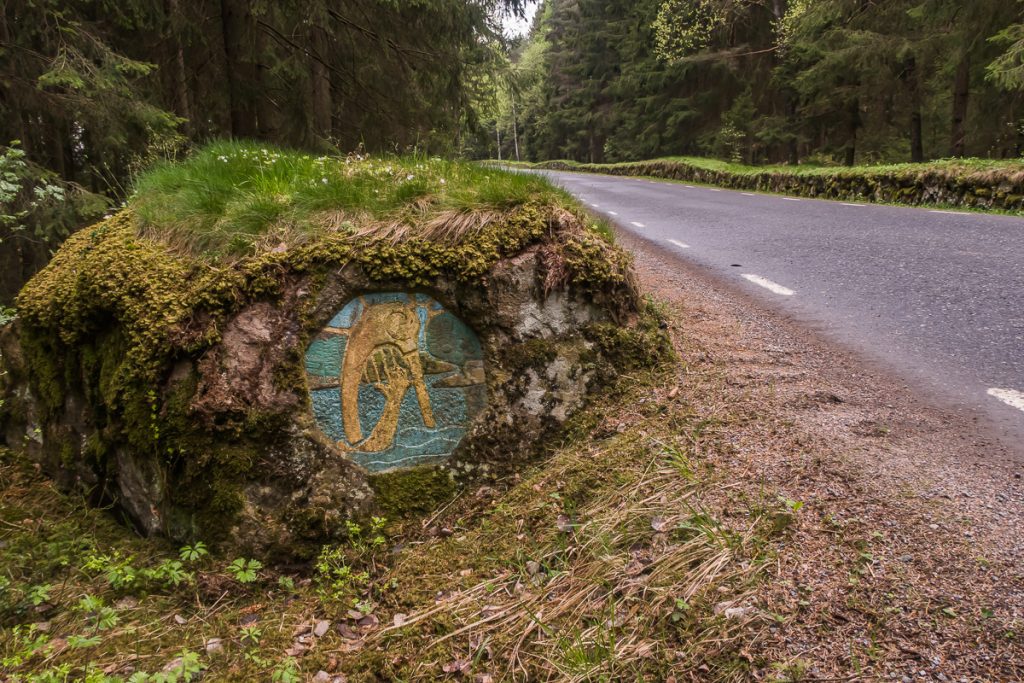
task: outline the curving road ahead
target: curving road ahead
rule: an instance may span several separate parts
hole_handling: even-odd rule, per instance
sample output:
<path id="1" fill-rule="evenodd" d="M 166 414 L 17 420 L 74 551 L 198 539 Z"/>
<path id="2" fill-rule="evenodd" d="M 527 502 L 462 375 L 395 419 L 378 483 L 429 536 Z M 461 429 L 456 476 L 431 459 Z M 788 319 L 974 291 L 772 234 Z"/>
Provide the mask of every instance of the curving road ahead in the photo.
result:
<path id="1" fill-rule="evenodd" d="M 649 180 L 557 172 L 544 172 L 553 181 L 620 226 L 732 281 L 789 315 L 889 368 L 943 403 L 987 417 L 1014 440 L 1024 441 L 1024 218 L 792 198 Z"/>

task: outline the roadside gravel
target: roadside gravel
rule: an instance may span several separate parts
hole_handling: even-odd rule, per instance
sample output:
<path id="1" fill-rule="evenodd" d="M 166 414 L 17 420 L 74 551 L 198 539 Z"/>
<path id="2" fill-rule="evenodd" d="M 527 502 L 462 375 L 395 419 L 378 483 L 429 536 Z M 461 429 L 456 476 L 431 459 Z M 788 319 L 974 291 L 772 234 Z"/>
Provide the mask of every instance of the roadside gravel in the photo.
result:
<path id="1" fill-rule="evenodd" d="M 791 535 L 778 547 L 777 567 L 755 602 L 775 623 L 748 648 L 751 660 L 776 662 L 762 677 L 779 680 L 1011 681 L 1024 679 L 1024 526 L 1024 444 L 1006 442 L 969 419 L 934 405 L 897 378 L 761 306 L 695 264 L 621 231 L 618 240 L 633 251 L 644 290 L 668 305 L 686 373 L 680 378 L 687 400 L 708 407 L 709 416 L 725 421 L 729 448 L 718 450 L 716 469 L 738 484 L 719 504 L 724 509 L 770 491 L 791 501 L 798 511 Z"/>

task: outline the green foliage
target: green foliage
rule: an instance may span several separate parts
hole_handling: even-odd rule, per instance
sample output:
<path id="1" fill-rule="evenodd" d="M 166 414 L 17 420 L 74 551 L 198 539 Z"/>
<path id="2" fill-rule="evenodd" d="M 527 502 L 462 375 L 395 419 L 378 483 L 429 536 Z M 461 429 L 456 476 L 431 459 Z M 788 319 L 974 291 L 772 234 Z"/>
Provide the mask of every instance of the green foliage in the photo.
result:
<path id="1" fill-rule="evenodd" d="M 279 241 L 300 242 L 329 231 L 353 233 L 368 216 L 380 222 L 425 223 L 435 216 L 480 211 L 502 211 L 528 202 L 555 201 L 560 195 L 542 178 L 438 159 L 409 157 L 374 158 L 356 155 L 343 158 L 311 155 L 267 146 L 225 141 L 212 144 L 182 163 L 162 163 L 140 179 L 131 202 L 143 229 L 198 252 L 245 254 L 262 245 L 276 246 Z"/>
<path id="2" fill-rule="evenodd" d="M 987 77 L 1003 89 L 1018 91 L 1024 89 L 1024 24 L 1014 24 L 1004 29 L 989 39 L 997 45 L 1006 46 L 1005 52 L 995 59 L 987 68 Z"/>
<path id="3" fill-rule="evenodd" d="M 205 544 L 201 541 L 191 545 L 186 545 L 180 549 L 179 554 L 181 561 L 190 563 L 194 563 L 209 555 L 209 552 Z"/>
<path id="4" fill-rule="evenodd" d="M 590 0 L 546 0 L 528 46 L 513 57 L 523 88 L 518 130 L 526 158 L 601 163 L 683 154 L 704 155 L 756 164 L 816 159 L 848 165 L 957 156 L 1015 157 L 1024 152 L 1024 130 L 1014 98 L 1004 96 L 1000 89 L 1021 90 L 1024 47 L 1020 4 L 1003 0 L 893 0 L 885 3 L 854 0 L 650 0 L 631 2 Z M 511 131 L 502 123 L 502 138 L 509 139 Z"/>
<path id="5" fill-rule="evenodd" d="M 728 20 L 722 3 L 711 0 L 665 0 L 658 9 L 657 15 L 653 23 L 658 56 L 666 60 L 676 60 L 707 47 L 712 43 L 714 33 L 727 26 Z"/>
<path id="6" fill-rule="evenodd" d="M 228 572 L 240 583 L 246 584 L 255 582 L 258 578 L 259 572 L 263 567 L 262 563 L 254 559 L 237 558 L 228 567 Z"/>
<path id="7" fill-rule="evenodd" d="M 271 679 L 274 683 L 297 683 L 303 680 L 299 670 L 297 661 L 293 657 L 288 657 L 277 665 L 272 672 Z"/>
<path id="8" fill-rule="evenodd" d="M 371 573 L 363 568 L 372 566 L 378 553 L 383 550 L 387 541 L 383 532 L 388 520 L 380 517 L 371 517 L 368 528 L 350 520 L 346 520 L 347 545 L 323 546 L 314 566 L 316 592 L 322 601 L 351 606 L 363 611 L 372 604 L 371 587 Z"/>

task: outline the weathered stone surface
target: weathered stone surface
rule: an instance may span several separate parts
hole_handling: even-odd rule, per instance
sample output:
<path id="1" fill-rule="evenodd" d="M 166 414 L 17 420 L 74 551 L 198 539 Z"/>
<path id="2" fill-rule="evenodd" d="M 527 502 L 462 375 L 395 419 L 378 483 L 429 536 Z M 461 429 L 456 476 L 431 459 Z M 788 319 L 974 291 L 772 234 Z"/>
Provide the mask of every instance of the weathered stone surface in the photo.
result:
<path id="1" fill-rule="evenodd" d="M 117 504 L 143 532 L 231 545 L 262 556 L 314 554 L 321 543 L 344 534 L 346 520 L 372 513 L 390 516 L 426 512 L 455 494 L 467 481 L 500 478 L 543 450 L 547 441 L 620 367 L 649 364 L 664 354 L 664 339 L 641 309 L 624 254 L 585 227 L 580 217 L 564 210 L 527 208 L 453 246 L 419 241 L 397 246 L 335 240 L 259 255 L 226 268 L 182 259 L 168 247 L 138 237 L 127 214 L 72 237 L 50 265 L 28 284 L 20 299 L 20 320 L 0 331 L 1 432 L 8 445 L 26 449 L 63 486 L 86 492 L 97 502 Z M 421 253 L 437 254 L 433 267 Z"/>

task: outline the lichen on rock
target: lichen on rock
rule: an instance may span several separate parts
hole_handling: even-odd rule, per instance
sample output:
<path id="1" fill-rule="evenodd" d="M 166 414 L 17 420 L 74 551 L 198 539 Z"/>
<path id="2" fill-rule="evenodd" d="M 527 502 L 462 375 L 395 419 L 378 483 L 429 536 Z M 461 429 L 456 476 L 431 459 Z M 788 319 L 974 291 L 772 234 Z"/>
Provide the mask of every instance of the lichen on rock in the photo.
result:
<path id="1" fill-rule="evenodd" d="M 383 510 L 390 515 L 425 512 L 469 481 L 501 477 L 544 450 L 544 445 L 622 365 L 657 362 L 668 350 L 645 315 L 632 280 L 628 256 L 591 227 L 586 215 L 553 193 L 488 211 L 488 220 L 460 223 L 458 231 L 439 228 L 436 216 L 406 215 L 403 229 L 395 231 L 395 219 L 369 215 L 290 242 L 266 240 L 242 255 L 216 259 L 161 237 L 151 217 L 141 221 L 133 206 L 70 238 L 51 263 L 24 288 L 18 300 L 19 319 L 0 333 L 3 437 L 10 446 L 24 447 L 60 484 L 86 492 L 98 503 L 115 503 L 142 531 L 235 546 L 268 556 L 310 554 L 324 541 L 344 534 L 346 520 Z"/>

